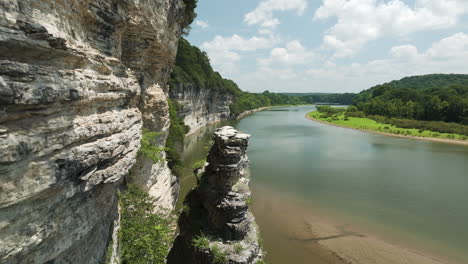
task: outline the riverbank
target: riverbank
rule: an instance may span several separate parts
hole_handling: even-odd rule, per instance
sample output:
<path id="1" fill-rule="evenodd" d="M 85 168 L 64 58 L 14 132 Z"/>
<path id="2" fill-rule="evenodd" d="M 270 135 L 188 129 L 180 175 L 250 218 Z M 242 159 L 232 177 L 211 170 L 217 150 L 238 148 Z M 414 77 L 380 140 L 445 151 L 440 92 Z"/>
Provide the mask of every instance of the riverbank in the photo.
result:
<path id="1" fill-rule="evenodd" d="M 236 120 L 239 120 L 251 114 L 274 107 L 276 106 L 268 106 L 266 107 L 262 107 L 246 111 L 243 112 L 236 117 Z"/>
<path id="2" fill-rule="evenodd" d="M 294 105 L 290 104 L 286 104 L 284 105 L 276 105 L 264 107 L 259 108 L 251 110 L 246 111 L 240 114 L 236 119 L 237 120 L 239 120 L 251 114 L 264 110 L 271 108 L 289 107 L 292 106 L 298 106 L 311 105 L 309 104 L 302 104 Z"/>
<path id="3" fill-rule="evenodd" d="M 255 195 L 253 206 L 254 213 L 267 243 L 274 240 L 268 247 L 270 249 L 266 259 L 273 259 L 278 263 L 294 263 L 299 264 L 314 263 L 323 264 L 375 263 L 380 264 L 408 263 L 415 264 L 441 264 L 446 262 L 439 260 L 425 252 L 416 251 L 400 243 L 392 241 L 391 243 L 358 228 L 324 217 L 319 210 L 310 208 L 301 202 L 285 195 L 265 189 L 256 188 L 254 191 Z M 294 259 L 285 259 L 282 253 L 284 247 L 295 252 Z"/>
<path id="4" fill-rule="evenodd" d="M 306 114 L 305 117 L 310 120 L 329 125 L 345 128 L 357 130 L 370 133 L 381 135 L 396 137 L 409 139 L 422 140 L 443 143 L 462 145 L 468 146 L 468 140 L 462 140 L 443 138 L 428 137 L 403 134 L 399 134 L 388 132 L 381 131 L 377 130 L 376 131 L 377 127 L 381 128 L 382 127 L 391 127 L 391 125 L 384 124 L 380 123 L 376 123 L 375 121 L 371 120 L 379 126 L 366 128 L 358 127 L 351 122 L 345 123 L 347 121 L 339 120 L 343 123 L 340 124 L 334 123 L 324 119 L 319 119 L 318 115 L 318 111 L 313 111 Z M 397 132 L 398 131 L 407 131 L 416 132 L 416 129 L 406 129 L 398 128 Z"/>

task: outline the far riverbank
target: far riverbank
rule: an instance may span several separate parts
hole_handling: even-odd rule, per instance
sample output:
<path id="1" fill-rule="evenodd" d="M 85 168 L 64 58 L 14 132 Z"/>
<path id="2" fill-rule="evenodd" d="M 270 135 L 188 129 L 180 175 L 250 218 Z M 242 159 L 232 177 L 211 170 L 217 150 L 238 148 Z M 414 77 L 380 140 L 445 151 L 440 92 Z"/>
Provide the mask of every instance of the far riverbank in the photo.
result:
<path id="1" fill-rule="evenodd" d="M 375 134 L 388 136 L 395 137 L 410 139 L 430 141 L 435 142 L 452 144 L 463 145 L 468 146 L 468 140 L 460 140 L 443 138 L 425 137 L 397 134 L 388 132 L 384 132 L 370 129 L 366 129 L 358 127 L 349 126 L 341 124 L 332 123 L 325 120 L 316 118 L 311 115 L 313 113 L 317 111 L 313 111 L 306 114 L 305 117 L 310 120 L 329 125 L 361 131 Z M 380 125 L 384 126 L 387 124 L 382 124 Z"/>

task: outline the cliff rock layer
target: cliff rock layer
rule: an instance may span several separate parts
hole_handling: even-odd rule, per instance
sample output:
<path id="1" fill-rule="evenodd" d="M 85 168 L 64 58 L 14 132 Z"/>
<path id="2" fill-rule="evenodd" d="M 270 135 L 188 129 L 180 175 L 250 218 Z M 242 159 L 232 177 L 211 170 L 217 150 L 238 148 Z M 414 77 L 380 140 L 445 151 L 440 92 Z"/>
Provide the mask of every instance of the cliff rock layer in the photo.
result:
<path id="1" fill-rule="evenodd" d="M 209 153 L 206 166 L 200 180 L 199 186 L 187 196 L 184 210 L 179 220 L 180 233 L 169 259 L 169 263 L 224 263 L 239 264 L 256 263 L 262 260 L 262 250 L 259 245 L 258 228 L 255 223 L 255 219 L 248 208 L 252 199 L 250 190 L 248 185 L 249 179 L 246 173 L 248 162 L 246 151 L 250 135 L 240 133 L 231 127 L 227 126 L 216 130 L 214 137 L 214 144 Z"/>
<path id="2" fill-rule="evenodd" d="M 142 126 L 151 131 L 166 131 L 169 126 L 166 85 L 176 54 L 178 37 L 187 22 L 183 0 L 41 0 L 4 0 L 0 4 L 0 263 L 99 263 L 105 252 L 114 220 L 117 216 L 116 189 L 135 163 L 140 143 Z M 134 178 L 151 192 L 157 194 L 162 206 L 172 206 L 174 179 L 163 162 L 157 165 L 142 160 L 134 170 Z M 163 134 L 160 140 L 162 145 L 165 139 Z"/>
<path id="3" fill-rule="evenodd" d="M 183 118 L 185 125 L 189 126 L 190 128 L 189 134 L 208 124 L 220 121 L 231 119 L 230 106 L 234 100 L 234 95 L 231 93 L 222 92 L 218 90 L 210 88 L 201 88 L 194 83 L 178 83 L 172 86 L 169 92 L 170 98 L 178 103 L 181 107 L 178 113 L 181 118 Z"/>

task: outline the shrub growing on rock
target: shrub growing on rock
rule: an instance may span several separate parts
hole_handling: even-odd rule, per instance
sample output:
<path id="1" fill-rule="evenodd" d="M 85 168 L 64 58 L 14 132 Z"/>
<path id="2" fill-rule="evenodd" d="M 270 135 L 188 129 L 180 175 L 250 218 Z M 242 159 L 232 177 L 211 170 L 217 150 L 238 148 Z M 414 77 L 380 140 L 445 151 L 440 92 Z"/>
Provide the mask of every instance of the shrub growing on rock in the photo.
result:
<path id="1" fill-rule="evenodd" d="M 130 184 L 128 190 L 119 196 L 119 201 L 121 209 L 121 220 L 119 232 L 119 238 L 122 263 L 129 264 L 165 263 L 165 259 L 169 252 L 172 241 L 172 231 L 170 227 L 172 220 L 169 214 L 160 213 L 155 215 L 154 201 L 148 194 L 137 187 L 136 185 Z"/>

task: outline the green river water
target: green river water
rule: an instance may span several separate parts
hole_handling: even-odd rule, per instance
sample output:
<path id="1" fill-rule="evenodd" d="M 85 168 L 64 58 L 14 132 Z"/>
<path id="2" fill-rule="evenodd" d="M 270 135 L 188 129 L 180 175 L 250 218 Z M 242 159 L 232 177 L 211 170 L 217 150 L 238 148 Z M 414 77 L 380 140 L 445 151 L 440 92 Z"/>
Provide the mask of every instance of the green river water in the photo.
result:
<path id="1" fill-rule="evenodd" d="M 468 147 L 464 146 L 390 137 L 321 124 L 304 118 L 306 113 L 316 108 L 308 106 L 273 108 L 253 114 L 238 121 L 229 123 L 241 131 L 252 135 L 248 155 L 250 160 L 251 182 L 254 198 L 253 212 L 261 230 L 267 255 L 267 262 L 271 264 L 290 263 L 329 263 L 300 242 L 292 240 L 287 228 L 281 228 L 285 222 L 279 222 L 279 218 L 293 221 L 295 214 L 281 215 L 282 209 L 268 203 L 274 198 L 285 197 L 281 206 L 290 206 L 322 216 L 340 225 L 348 225 L 400 245 L 422 252 L 429 252 L 433 256 L 451 263 L 468 263 Z M 181 180 L 181 198 L 196 184 L 191 172 L 191 164 L 206 156 L 208 143 L 214 128 L 228 123 L 221 123 L 207 127 L 187 138 L 184 154 L 184 160 L 187 167 Z"/>

